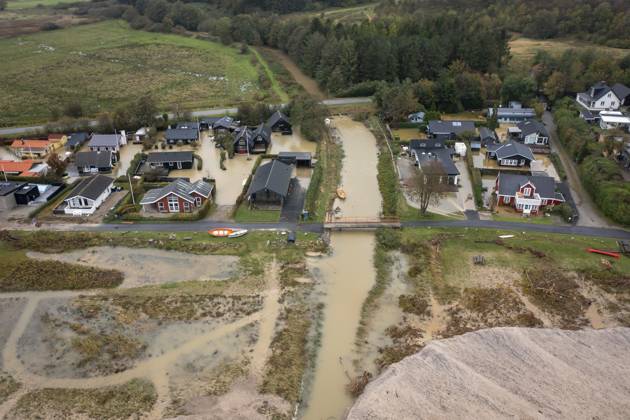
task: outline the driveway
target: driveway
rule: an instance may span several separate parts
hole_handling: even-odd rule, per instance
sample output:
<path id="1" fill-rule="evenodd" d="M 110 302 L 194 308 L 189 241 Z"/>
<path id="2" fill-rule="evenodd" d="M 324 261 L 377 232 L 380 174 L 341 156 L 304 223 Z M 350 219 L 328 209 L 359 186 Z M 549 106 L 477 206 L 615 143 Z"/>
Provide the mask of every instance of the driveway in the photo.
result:
<path id="1" fill-rule="evenodd" d="M 298 222 L 303 209 L 306 191 L 301 185 L 297 178 L 292 178 L 289 188 L 289 193 L 281 210 L 280 222 L 291 223 Z"/>
<path id="2" fill-rule="evenodd" d="M 577 173 L 576 165 L 560 143 L 557 134 L 556 126 L 551 113 L 547 110 L 543 115 L 543 121 L 550 135 L 550 144 L 552 152 L 557 153 L 565 169 L 567 176 L 567 182 L 571 191 L 571 194 L 579 211 L 578 226 L 599 227 L 612 227 L 616 226 L 603 217 L 589 195 L 583 187 Z"/>

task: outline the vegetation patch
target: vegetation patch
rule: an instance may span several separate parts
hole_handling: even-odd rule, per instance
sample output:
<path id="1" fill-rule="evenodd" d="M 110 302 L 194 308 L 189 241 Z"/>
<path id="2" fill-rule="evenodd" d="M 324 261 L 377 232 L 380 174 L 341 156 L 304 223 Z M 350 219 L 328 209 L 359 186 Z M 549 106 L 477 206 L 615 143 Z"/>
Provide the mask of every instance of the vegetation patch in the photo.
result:
<path id="1" fill-rule="evenodd" d="M 381 371 L 386 367 L 401 360 L 406 357 L 418 352 L 423 346 L 420 341 L 423 335 L 423 331 L 408 325 L 402 326 L 392 326 L 387 329 L 386 333 L 391 340 L 393 344 L 378 349 L 379 355 L 375 361 L 378 370 Z"/>
<path id="2" fill-rule="evenodd" d="M 341 144 L 334 142 L 327 132 L 318 144 L 317 160 L 305 198 L 305 208 L 310 214 L 310 219 L 314 221 L 323 221 L 327 212 L 331 209 L 336 193 L 336 189 L 339 184 L 341 176 L 341 171 L 344 154 Z"/>
<path id="3" fill-rule="evenodd" d="M 227 393 L 237 379 L 244 377 L 249 373 L 249 363 L 248 359 L 241 359 L 222 364 L 211 372 L 211 377 L 207 385 L 206 390 L 208 395 L 217 396 L 223 395 Z"/>
<path id="4" fill-rule="evenodd" d="M 105 419 L 138 418 L 150 410 L 157 400 L 157 393 L 150 381 L 136 379 L 122 385 L 93 389 L 76 389 L 46 388 L 30 392 L 19 399 L 10 416 L 20 418 L 35 418 L 39 416 L 51 418 L 66 418 L 76 416 L 91 418 Z"/>
<path id="5" fill-rule="evenodd" d="M 81 358 L 78 365 L 81 366 L 103 359 L 103 356 L 112 361 L 117 361 L 127 359 L 134 359 L 140 356 L 146 348 L 146 344 L 133 337 L 129 337 L 119 333 L 108 334 L 91 332 L 85 335 L 80 335 L 71 340 L 72 348 L 80 354 Z"/>
<path id="6" fill-rule="evenodd" d="M 13 377 L 3 372 L 0 372 L 0 404 L 4 403 L 8 398 L 10 396 L 18 390 L 20 389 L 21 385 L 20 383 L 16 381 Z"/>
<path id="7" fill-rule="evenodd" d="M 630 293 L 630 275 L 622 273 L 615 269 L 611 270 L 597 269 L 586 269 L 579 271 L 583 278 L 601 288 L 608 293 L 621 294 L 626 294 Z"/>

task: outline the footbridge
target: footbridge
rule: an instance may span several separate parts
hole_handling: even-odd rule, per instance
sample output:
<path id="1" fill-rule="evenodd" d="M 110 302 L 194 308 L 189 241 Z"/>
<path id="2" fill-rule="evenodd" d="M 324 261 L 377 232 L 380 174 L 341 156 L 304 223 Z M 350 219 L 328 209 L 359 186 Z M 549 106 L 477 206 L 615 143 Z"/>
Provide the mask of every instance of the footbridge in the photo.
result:
<path id="1" fill-rule="evenodd" d="M 380 228 L 401 228 L 401 223 L 399 218 L 385 217 L 362 218 L 358 217 L 336 217 L 333 213 L 328 213 L 323 228 L 329 230 L 341 231 L 362 230 L 374 230 Z"/>

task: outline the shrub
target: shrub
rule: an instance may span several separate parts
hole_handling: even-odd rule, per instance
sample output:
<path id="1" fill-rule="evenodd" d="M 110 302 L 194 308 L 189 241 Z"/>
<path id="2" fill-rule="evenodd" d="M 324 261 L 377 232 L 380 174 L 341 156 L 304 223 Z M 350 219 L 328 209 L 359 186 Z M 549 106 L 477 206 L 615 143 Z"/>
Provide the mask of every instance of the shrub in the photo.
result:
<path id="1" fill-rule="evenodd" d="M 197 163 L 197 170 L 200 171 L 202 170 L 203 166 L 203 159 L 198 154 L 194 154 L 193 156 Z"/>

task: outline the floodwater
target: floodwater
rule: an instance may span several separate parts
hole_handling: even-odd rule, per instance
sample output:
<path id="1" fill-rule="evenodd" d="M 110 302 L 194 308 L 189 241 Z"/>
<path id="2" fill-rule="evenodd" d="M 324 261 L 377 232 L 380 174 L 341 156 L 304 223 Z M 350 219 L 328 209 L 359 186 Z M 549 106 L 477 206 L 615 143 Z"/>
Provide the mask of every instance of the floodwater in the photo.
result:
<path id="1" fill-rule="evenodd" d="M 19 160 L 10 150 L 8 147 L 0 146 L 0 160 L 9 160 L 13 161 L 14 160 Z"/>
<path id="2" fill-rule="evenodd" d="M 347 117 L 338 117 L 334 119 L 334 124 L 342 140 L 345 156 L 343 162 L 341 185 L 348 197 L 344 200 L 335 200 L 334 208 L 340 207 L 341 211 L 338 215 L 345 218 L 373 218 L 381 215 L 382 205 L 377 179 L 378 151 L 375 138 L 366 126 Z"/>
<path id="3" fill-rule="evenodd" d="M 129 143 L 124 146 L 120 148 L 119 155 L 119 161 L 115 168 L 113 172 L 113 176 L 116 177 L 121 176 L 126 174 L 131 162 L 137 153 L 141 153 L 144 147 L 140 144 L 135 144 Z"/>
<path id="4" fill-rule="evenodd" d="M 303 415 L 305 420 L 342 419 L 353 400 L 344 387 L 355 374 L 353 363 L 357 356 L 355 341 L 363 303 L 375 281 L 373 258 L 375 240 L 373 232 L 344 232 L 331 234 L 332 255 L 313 261 L 309 261 L 309 265 L 324 294 L 323 322 L 321 328 L 321 346 L 318 352 L 313 379 Z M 343 145 L 345 156 L 342 174 L 344 188 L 348 199 L 337 204 L 342 208 L 343 217 L 356 218 L 375 218 L 381 213 L 381 198 L 377 181 L 377 150 L 376 140 L 372 134 L 363 124 L 341 117 L 334 120 Z"/>
<path id="5" fill-rule="evenodd" d="M 216 180 L 216 193 L 215 200 L 217 205 L 234 205 L 243 188 L 244 183 L 252 171 L 256 156 L 239 155 L 235 155 L 233 159 L 226 159 L 225 164 L 226 170 L 220 169 L 220 155 L 221 149 L 215 147 L 215 143 L 208 138 L 208 132 L 203 132 L 198 146 L 174 146 L 173 151 L 183 151 L 192 150 L 201 157 L 203 161 L 202 170 L 198 172 L 196 162 L 192 169 L 171 171 L 168 177 L 184 177 L 188 178 L 192 181 L 196 181 L 205 177 Z"/>
<path id="6" fill-rule="evenodd" d="M 238 257 L 213 255 L 193 255 L 185 253 L 148 248 L 137 249 L 122 247 L 93 247 L 60 254 L 50 254 L 34 252 L 29 252 L 27 256 L 34 258 L 82 264 L 107 269 L 116 268 L 124 273 L 125 279 L 121 287 L 137 287 L 146 285 L 197 280 L 227 280 L 237 273 L 238 265 Z"/>
<path id="7" fill-rule="evenodd" d="M 310 152 L 314 155 L 317 149 L 317 143 L 304 139 L 297 130 L 290 135 L 283 135 L 280 133 L 272 133 L 272 140 L 270 154 L 277 154 L 280 152 Z"/>
<path id="8" fill-rule="evenodd" d="M 374 250 L 374 234 L 366 232 L 346 232 L 332 234 L 331 243 L 333 255 L 309 262 L 313 274 L 325 290 L 323 323 L 321 331 L 322 340 L 316 363 L 316 368 L 307 406 L 302 417 L 307 420 L 332 419 L 344 418 L 345 411 L 352 405 L 352 399 L 345 389 L 350 377 L 354 376 L 353 361 L 356 357 L 355 339 L 362 305 L 375 280 L 372 258 Z"/>

